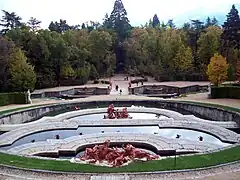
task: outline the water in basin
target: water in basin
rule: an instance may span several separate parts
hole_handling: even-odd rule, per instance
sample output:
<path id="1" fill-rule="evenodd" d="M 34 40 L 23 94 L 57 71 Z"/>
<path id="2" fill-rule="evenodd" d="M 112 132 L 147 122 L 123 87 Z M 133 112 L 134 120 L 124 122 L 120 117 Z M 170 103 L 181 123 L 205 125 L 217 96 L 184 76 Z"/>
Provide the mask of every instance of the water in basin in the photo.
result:
<path id="1" fill-rule="evenodd" d="M 154 114 L 155 113 L 129 113 L 130 117 L 132 117 L 134 119 L 154 119 L 159 118 L 157 119 L 165 118 L 166 116 Z M 103 119 L 104 115 L 106 115 L 106 113 L 98 113 L 94 114 L 89 114 L 87 115 L 77 116 L 69 119 L 72 120 L 98 120 Z"/>
<path id="2" fill-rule="evenodd" d="M 230 145 L 231 144 L 221 142 L 219 139 L 209 134 L 197 131 L 184 129 L 162 128 L 160 130 L 158 126 L 126 126 L 116 127 L 110 126 L 112 127 L 79 127 L 78 129 L 74 130 L 75 129 L 69 130 L 58 130 L 46 131 L 33 134 L 24 137 L 20 139 L 15 142 L 10 146 L 2 147 L 0 147 L 0 149 L 9 149 L 13 147 L 28 143 L 34 142 L 45 141 L 48 139 L 56 139 L 56 135 L 59 135 L 59 139 L 63 139 L 74 136 L 90 134 L 101 133 L 116 132 L 120 132 L 139 133 L 154 134 L 157 136 L 161 136 L 163 137 L 176 139 L 177 135 L 181 135 L 179 139 L 186 139 L 194 141 L 199 141 L 200 136 L 204 137 L 202 142 L 212 143 L 217 145 L 218 147 L 222 147 Z"/>

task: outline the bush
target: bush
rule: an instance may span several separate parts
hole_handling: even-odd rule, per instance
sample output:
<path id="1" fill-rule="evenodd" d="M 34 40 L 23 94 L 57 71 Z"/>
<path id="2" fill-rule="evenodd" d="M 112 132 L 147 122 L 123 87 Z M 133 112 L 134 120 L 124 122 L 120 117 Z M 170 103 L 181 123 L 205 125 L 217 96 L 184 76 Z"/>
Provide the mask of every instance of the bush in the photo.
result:
<path id="1" fill-rule="evenodd" d="M 240 87 L 238 86 L 233 86 L 227 85 L 229 86 L 225 86 L 215 87 L 216 86 L 211 87 L 211 98 L 227 98 L 240 99 Z"/>
<path id="2" fill-rule="evenodd" d="M 12 104 L 26 104 L 27 102 L 27 101 L 25 93 L 19 93 L 15 92 L 17 93 L 0 93 L 0 106 L 2 106 Z"/>

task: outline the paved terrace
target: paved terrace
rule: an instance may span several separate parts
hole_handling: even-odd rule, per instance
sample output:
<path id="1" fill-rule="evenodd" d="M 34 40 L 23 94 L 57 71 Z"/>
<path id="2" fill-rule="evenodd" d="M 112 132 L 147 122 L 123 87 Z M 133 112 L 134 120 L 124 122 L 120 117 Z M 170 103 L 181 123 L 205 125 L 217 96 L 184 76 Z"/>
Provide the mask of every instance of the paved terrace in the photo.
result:
<path id="1" fill-rule="evenodd" d="M 103 143 L 108 138 L 112 143 L 116 142 L 127 143 L 131 143 L 148 144 L 157 149 L 157 152 L 162 151 L 162 150 L 167 151 L 167 150 L 172 151 L 176 150 L 178 152 L 204 152 L 213 150 L 218 148 L 214 144 L 195 142 L 196 141 L 170 139 L 148 134 L 124 133 L 105 133 L 103 134 L 92 134 L 88 135 L 76 136 L 68 138 L 61 140 L 50 140 L 46 142 L 39 142 L 26 144 L 18 146 L 7 151 L 14 154 L 29 155 L 34 155 L 40 153 L 57 153 L 64 150 L 65 151 L 76 152 L 78 148 L 82 149 L 88 145 L 99 143 Z"/>

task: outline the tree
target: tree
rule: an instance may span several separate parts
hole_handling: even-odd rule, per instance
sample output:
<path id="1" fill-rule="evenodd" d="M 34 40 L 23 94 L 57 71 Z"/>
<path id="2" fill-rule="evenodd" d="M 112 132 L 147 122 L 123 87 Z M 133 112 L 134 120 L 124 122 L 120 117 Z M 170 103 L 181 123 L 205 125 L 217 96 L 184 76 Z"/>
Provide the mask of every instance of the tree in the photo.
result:
<path id="1" fill-rule="evenodd" d="M 82 23 L 81 29 L 86 29 L 86 27 L 85 23 Z"/>
<path id="2" fill-rule="evenodd" d="M 221 37 L 221 38 L 223 42 L 223 48 L 222 50 L 225 56 L 228 57 L 228 49 L 231 48 L 235 48 L 239 49 L 240 47 L 240 32 L 239 34 L 240 28 L 240 20 L 239 16 L 238 11 L 235 7 L 235 5 L 233 5 L 232 8 L 229 13 L 228 13 L 226 22 L 224 22 L 223 29 L 223 33 Z"/>
<path id="3" fill-rule="evenodd" d="M 212 26 L 212 21 L 210 17 L 208 17 L 206 21 L 205 26 L 207 28 L 210 26 Z"/>
<path id="4" fill-rule="evenodd" d="M 204 31 L 206 32 L 202 33 L 197 43 L 198 43 L 198 54 L 200 59 L 199 60 L 199 68 L 203 71 L 201 72 L 206 72 L 207 68 L 208 63 L 209 64 L 211 57 L 213 57 L 215 53 L 219 52 L 220 44 L 220 37 L 222 33 L 222 31 L 220 27 L 216 26 L 210 26 Z"/>
<path id="5" fill-rule="evenodd" d="M 127 13 L 121 0 L 115 0 L 114 6 L 108 21 L 107 22 L 111 28 L 112 29 L 117 33 L 117 39 L 115 43 L 112 45 L 115 47 L 113 47 L 115 54 L 116 58 L 116 62 L 117 66 L 116 71 L 121 72 L 119 71 L 124 71 L 124 62 L 126 58 L 125 49 L 124 51 L 123 44 L 124 40 L 130 35 L 131 26 L 127 17 Z"/>
<path id="6" fill-rule="evenodd" d="M 167 25 L 169 27 L 172 29 L 174 29 L 176 27 L 173 21 L 173 19 L 169 19 L 171 20 L 168 20 Z"/>
<path id="7" fill-rule="evenodd" d="M 107 70 L 113 66 L 113 61 L 108 57 L 112 55 L 111 54 L 110 52 L 112 44 L 112 39 L 111 35 L 107 32 L 96 30 L 94 30 L 90 32 L 89 37 L 89 43 L 91 54 L 91 58 L 90 63 L 94 65 L 98 73 L 104 75 Z"/>
<path id="8" fill-rule="evenodd" d="M 51 31 L 54 31 L 59 33 L 66 32 L 68 30 L 74 29 L 74 27 L 67 24 L 66 20 L 62 20 L 61 18 L 59 24 L 57 21 L 53 22 L 52 20 L 49 26 L 49 30 Z"/>
<path id="9" fill-rule="evenodd" d="M 225 58 L 221 55 L 215 54 L 211 59 L 211 60 L 208 66 L 207 74 L 209 77 L 210 82 L 216 86 L 220 85 L 223 82 L 227 79 L 228 64 L 227 63 L 226 58 Z"/>
<path id="10" fill-rule="evenodd" d="M 11 54 L 10 59 L 10 68 L 11 80 L 10 78 L 11 86 L 12 86 L 14 90 L 21 91 L 25 91 L 29 89 L 32 90 L 34 89 L 36 81 L 36 76 L 34 71 L 34 67 L 28 63 L 27 64 L 27 59 L 23 52 L 18 48 L 16 48 L 14 52 Z"/>
<path id="11" fill-rule="evenodd" d="M 179 49 L 174 59 L 174 64 L 176 71 L 177 75 L 182 75 L 180 76 L 186 75 L 190 72 L 193 66 L 193 58 L 191 50 L 189 47 L 186 47 L 182 44 Z"/>
<path id="12" fill-rule="evenodd" d="M 190 28 L 188 33 L 189 37 L 189 44 L 192 50 L 194 59 L 194 63 L 195 67 L 198 67 L 199 66 L 199 57 L 197 51 L 198 53 L 198 45 L 197 43 L 201 33 L 202 33 L 202 32 L 204 28 L 203 24 L 205 24 L 199 20 L 191 20 L 191 28 Z M 196 68 L 198 69 L 200 68 Z"/>
<path id="13" fill-rule="evenodd" d="M 240 83 L 240 61 L 238 61 L 237 66 L 236 70 L 237 68 L 236 74 L 236 78 L 239 83 Z"/>
<path id="14" fill-rule="evenodd" d="M 0 70 L 0 92 L 7 91 L 8 85 L 9 67 L 9 60 L 10 56 L 12 53 L 14 49 L 14 43 L 1 36 L 0 37 Z"/>
<path id="15" fill-rule="evenodd" d="M 23 19 L 14 12 L 10 13 L 8 11 L 2 10 L 2 11 L 4 15 L 3 15 L 1 20 L 0 20 L 2 23 L 0 25 L 4 27 L 3 28 L 1 31 L 2 34 L 6 34 L 8 30 L 15 28 L 20 27 L 24 24 L 20 21 Z"/>
<path id="16" fill-rule="evenodd" d="M 113 26 L 110 21 L 110 19 L 107 13 L 106 13 L 104 18 L 103 21 L 103 25 L 102 26 L 107 29 L 111 28 Z"/>
<path id="17" fill-rule="evenodd" d="M 69 65 L 64 65 L 66 66 L 62 67 L 61 73 L 61 77 L 66 78 L 71 78 L 75 76 L 75 72 L 72 67 L 68 64 Z"/>
<path id="18" fill-rule="evenodd" d="M 158 17 L 157 14 L 155 14 L 152 21 L 152 25 L 154 28 L 160 26 L 160 22 Z"/>
<path id="19" fill-rule="evenodd" d="M 212 25 L 214 26 L 218 26 L 218 21 L 214 16 L 212 20 Z"/>
<path id="20" fill-rule="evenodd" d="M 110 16 L 109 18 L 109 22 L 111 26 L 118 34 L 119 40 L 122 42 L 125 38 L 129 36 L 129 31 L 131 27 L 131 26 L 127 17 L 127 11 L 125 9 L 123 4 L 121 0 L 115 0 L 114 6 Z"/>
<path id="21" fill-rule="evenodd" d="M 31 17 L 29 21 L 27 23 L 33 32 L 34 31 L 35 31 L 39 29 L 40 27 L 41 21 L 40 21 L 35 18 Z"/>

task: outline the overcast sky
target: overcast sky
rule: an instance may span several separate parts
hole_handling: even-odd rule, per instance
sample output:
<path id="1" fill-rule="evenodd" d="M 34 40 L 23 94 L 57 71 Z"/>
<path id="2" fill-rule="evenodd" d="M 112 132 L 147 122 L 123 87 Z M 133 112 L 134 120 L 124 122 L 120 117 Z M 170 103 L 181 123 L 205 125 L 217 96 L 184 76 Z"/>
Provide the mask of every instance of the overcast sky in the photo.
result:
<path id="1" fill-rule="evenodd" d="M 81 24 L 89 20 L 101 22 L 104 17 L 106 13 L 110 14 L 113 8 L 114 0 L 0 0 L 0 9 L 6 10 L 10 12 L 15 12 L 24 19 L 22 21 L 27 21 L 31 16 L 36 18 L 42 21 L 42 27 L 46 29 L 51 21 L 59 21 L 59 19 L 66 19 L 69 25 Z M 128 17 L 132 25 L 138 25 L 145 24 L 155 13 L 158 14 L 159 19 L 165 21 L 169 19 L 174 19 L 177 23 L 181 21 L 186 21 L 191 18 L 196 18 L 201 17 L 205 15 L 217 13 L 228 13 L 230 9 L 232 4 L 239 4 L 240 0 L 122 0 L 123 3 L 128 13 Z"/>

